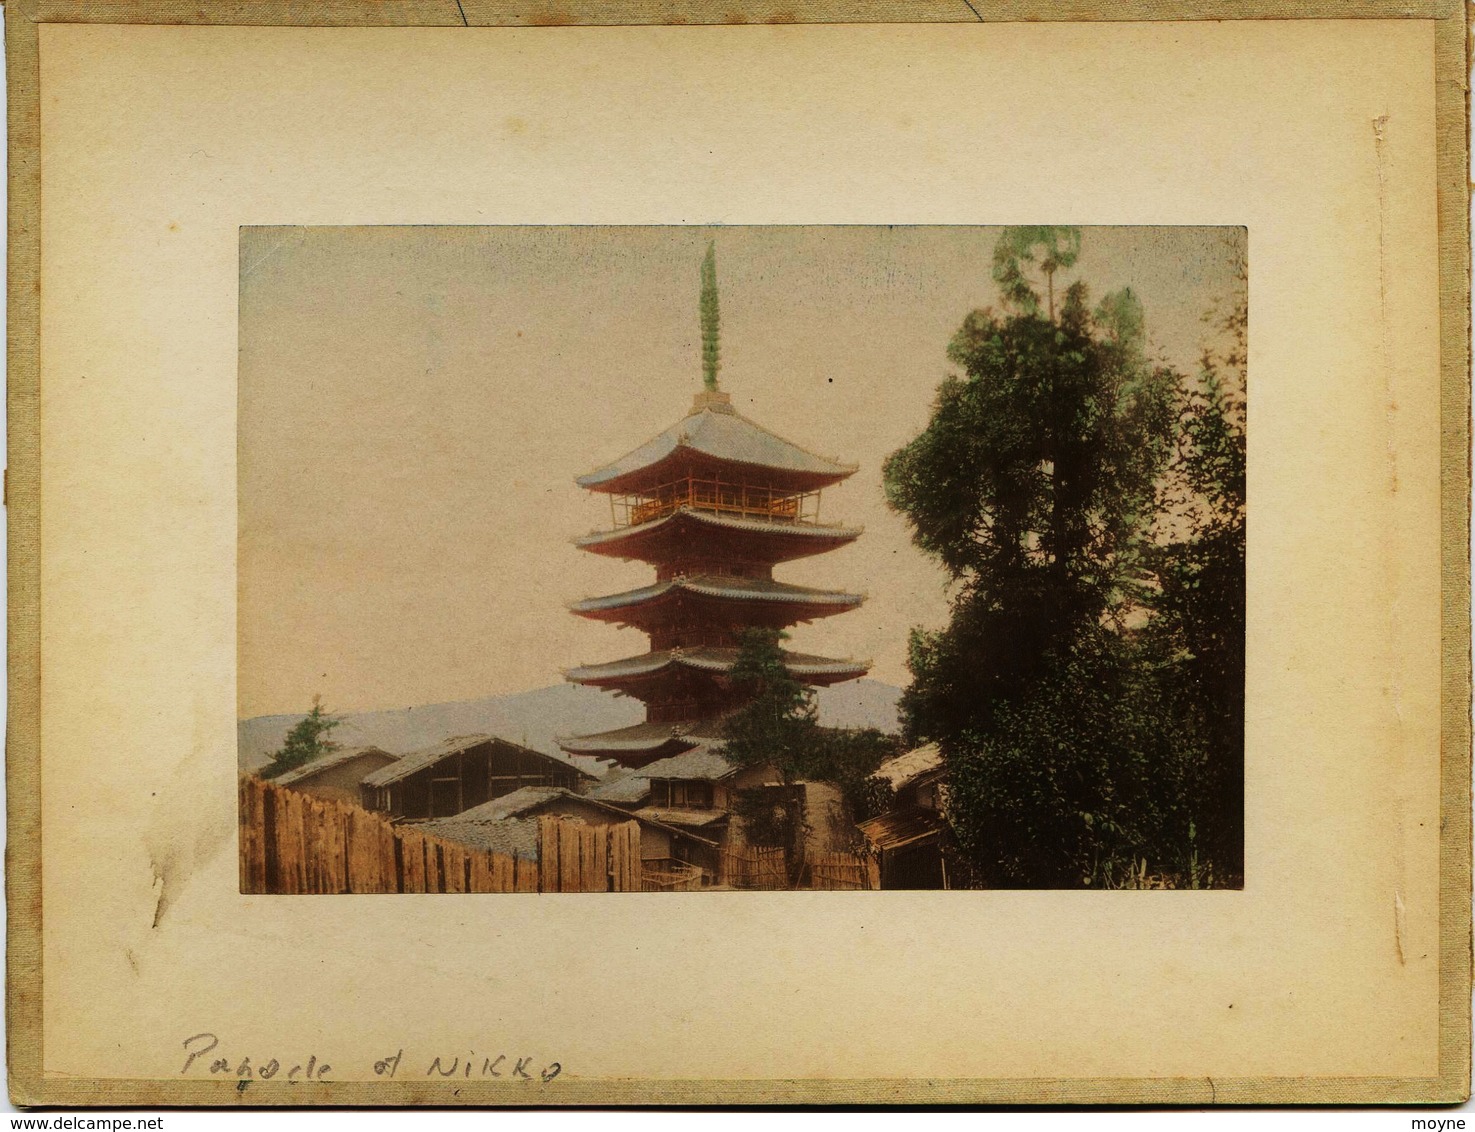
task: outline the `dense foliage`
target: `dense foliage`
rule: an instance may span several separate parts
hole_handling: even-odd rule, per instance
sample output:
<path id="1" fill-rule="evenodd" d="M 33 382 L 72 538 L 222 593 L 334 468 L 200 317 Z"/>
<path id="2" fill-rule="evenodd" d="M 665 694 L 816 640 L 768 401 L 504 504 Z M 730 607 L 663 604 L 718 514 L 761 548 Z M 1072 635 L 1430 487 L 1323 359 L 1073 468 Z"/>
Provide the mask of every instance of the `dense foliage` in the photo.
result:
<path id="1" fill-rule="evenodd" d="M 1176 661 L 1165 669 L 1175 703 L 1187 714 L 1197 737 L 1201 757 L 1194 786 L 1200 841 L 1210 858 L 1232 874 L 1242 868 L 1243 844 L 1246 580 L 1246 424 L 1245 385 L 1247 310 L 1242 300 L 1213 322 L 1220 341 L 1203 352 L 1197 381 L 1184 384 L 1178 456 L 1160 501 L 1162 544 L 1155 549 L 1153 564 L 1158 585 L 1151 628 L 1156 648 Z"/>
<path id="2" fill-rule="evenodd" d="M 1053 275 L 1076 261 L 1081 235 L 1072 229 L 1008 229 L 997 246 L 993 270 L 1006 310 L 969 313 L 948 352 L 962 373 L 943 380 L 927 429 L 885 464 L 888 501 L 909 520 L 916 544 L 941 562 L 954 581 L 950 622 L 940 631 L 914 630 L 909 651 L 913 682 L 901 703 L 909 740 L 940 742 L 951 777 L 949 813 L 956 839 L 986 884 L 1050 887 L 1124 884 L 1150 870 L 1199 884 L 1209 872 L 1203 846 L 1212 844 L 1221 880 L 1238 873 L 1238 804 L 1229 787 L 1243 776 L 1228 750 L 1242 746 L 1243 588 L 1243 420 L 1228 412 L 1227 387 L 1205 377 L 1196 388 L 1145 357 L 1145 314 L 1130 289 L 1108 294 L 1093 309 L 1084 283 L 1073 282 L 1056 312 Z M 1033 267 L 1044 274 L 1050 299 L 1044 309 L 1026 274 Z"/>
<path id="3" fill-rule="evenodd" d="M 883 760 L 900 752 L 898 738 L 875 729 L 839 729 L 822 727 L 818 722 L 812 692 L 792 676 L 785 665 L 780 645 L 787 635 L 775 630 L 759 628 L 747 630 L 730 678 L 747 700 L 724 724 L 724 754 L 730 762 L 743 767 L 764 765 L 773 767 L 786 785 L 806 781 L 836 784 L 855 812 L 864 812 L 866 781 Z M 780 806 L 775 793 L 758 789 L 739 797 L 736 809 L 747 825 L 750 839 L 765 844 L 793 845 L 800 819 L 789 801 Z"/>
<path id="4" fill-rule="evenodd" d="M 272 754 L 270 762 L 261 770 L 262 777 L 274 778 L 290 770 L 308 763 L 337 748 L 337 744 L 328 739 L 329 733 L 342 722 L 322 708 L 321 696 L 315 696 L 309 713 L 289 730 L 283 747 Z"/>

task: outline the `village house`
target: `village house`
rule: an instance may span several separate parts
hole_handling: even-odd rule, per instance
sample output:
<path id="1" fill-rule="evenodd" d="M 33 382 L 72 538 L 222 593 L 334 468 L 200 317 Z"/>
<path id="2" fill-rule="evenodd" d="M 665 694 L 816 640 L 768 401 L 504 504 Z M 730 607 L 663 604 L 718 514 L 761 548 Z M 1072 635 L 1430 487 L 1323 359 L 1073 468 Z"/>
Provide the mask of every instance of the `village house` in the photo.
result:
<path id="1" fill-rule="evenodd" d="M 701 871 L 704 883 L 711 883 L 719 871 L 718 844 L 696 833 L 661 821 L 649 815 L 628 810 L 561 787 L 527 786 L 456 815 L 423 823 L 419 827 L 427 833 L 476 848 L 530 858 L 538 855 L 538 817 L 547 816 L 574 819 L 594 826 L 636 821 L 640 827 L 642 867 L 648 871 L 670 871 L 673 862 Z"/>
<path id="2" fill-rule="evenodd" d="M 336 749 L 312 761 L 287 771 L 273 779 L 277 784 L 323 799 L 356 804 L 360 802 L 360 788 L 363 777 L 395 763 L 398 757 L 374 746 L 358 746 Z"/>
<path id="3" fill-rule="evenodd" d="M 735 848 L 745 842 L 739 824 L 730 820 L 737 795 L 748 790 L 781 785 L 781 777 L 769 766 L 738 768 L 711 746 L 706 745 L 657 761 L 632 772 L 613 772 L 586 792 L 589 798 L 621 807 L 636 816 L 701 833 L 702 837 L 726 848 Z"/>
<path id="4" fill-rule="evenodd" d="M 362 778 L 360 801 L 365 809 L 385 814 L 396 820 L 421 821 L 450 817 L 526 787 L 554 787 L 570 790 L 595 779 L 595 775 L 572 763 L 566 756 L 545 754 L 486 734 L 453 738 L 429 748 L 406 755 Z"/>
<path id="5" fill-rule="evenodd" d="M 881 889 L 936 889 L 949 887 L 946 864 L 942 852 L 946 823 L 946 767 L 937 744 L 928 744 L 883 762 L 869 779 L 872 787 L 893 799 L 889 808 L 869 820 L 858 823 L 858 828 L 878 863 Z"/>

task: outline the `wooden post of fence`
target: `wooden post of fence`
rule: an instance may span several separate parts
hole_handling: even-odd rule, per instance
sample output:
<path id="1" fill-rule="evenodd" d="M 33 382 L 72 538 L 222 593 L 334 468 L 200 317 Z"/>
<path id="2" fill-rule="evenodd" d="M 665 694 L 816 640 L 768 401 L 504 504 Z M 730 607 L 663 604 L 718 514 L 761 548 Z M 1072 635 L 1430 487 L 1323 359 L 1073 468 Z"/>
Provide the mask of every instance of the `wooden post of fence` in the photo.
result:
<path id="1" fill-rule="evenodd" d="M 302 854 L 302 830 L 300 802 L 294 805 L 299 796 L 294 793 L 271 787 L 269 791 L 276 813 L 276 831 L 278 872 L 278 891 L 285 894 L 299 894 L 303 889 L 301 878 Z"/>
<path id="2" fill-rule="evenodd" d="M 522 893 L 536 893 L 540 891 L 540 861 L 519 857 L 515 861 L 515 891 Z"/>
<path id="3" fill-rule="evenodd" d="M 607 878 L 600 862 L 601 854 L 597 852 L 596 845 L 601 844 L 608 838 L 603 827 L 591 826 L 579 826 L 578 830 L 580 843 L 580 892 L 602 891 L 607 888 Z"/>
<path id="4" fill-rule="evenodd" d="M 242 860 L 241 888 L 244 893 L 267 893 L 267 858 L 265 784 L 255 776 L 241 779 L 240 848 Z"/>
<path id="5" fill-rule="evenodd" d="M 580 892 L 580 850 L 579 827 L 570 822 L 556 821 L 556 827 L 558 831 L 560 874 L 560 892 Z"/>
<path id="6" fill-rule="evenodd" d="M 326 865 L 328 855 L 327 807 L 319 800 L 310 796 L 304 799 L 303 808 L 304 832 L 307 848 L 305 864 L 307 878 L 306 891 L 313 894 L 324 894 L 329 891 Z"/>
<path id="7" fill-rule="evenodd" d="M 377 821 L 361 810 L 349 807 L 345 812 L 346 840 L 346 890 L 356 893 L 379 893 L 385 891 L 379 846 Z"/>
<path id="8" fill-rule="evenodd" d="M 556 820 L 550 816 L 540 816 L 538 820 L 538 868 L 540 876 L 539 890 L 543 892 L 557 892 L 561 890 L 561 871 L 560 867 L 558 829 Z"/>
<path id="9" fill-rule="evenodd" d="M 613 891 L 624 891 L 625 879 L 623 870 L 625 837 L 623 825 L 613 825 L 608 828 L 608 856 L 607 865 L 609 877 L 609 888 Z"/>
<path id="10" fill-rule="evenodd" d="M 248 779 L 243 776 L 238 778 L 238 891 L 245 893 L 250 891 L 250 854 L 249 839 L 254 823 L 251 819 L 248 789 Z"/>
<path id="11" fill-rule="evenodd" d="M 445 872 L 445 891 L 449 893 L 463 893 L 468 890 L 467 879 L 469 864 L 466 851 L 460 846 L 442 842 L 441 848 Z"/>
<path id="12" fill-rule="evenodd" d="M 632 821 L 626 824 L 627 843 L 626 847 L 627 891 L 640 891 L 642 887 L 642 848 L 641 829 L 637 822 Z"/>
<path id="13" fill-rule="evenodd" d="M 498 891 L 495 885 L 494 870 L 495 856 L 486 852 L 479 851 L 468 854 L 469 864 L 468 891 L 472 893 L 489 893 Z"/>
<path id="14" fill-rule="evenodd" d="M 427 887 L 425 846 L 423 836 L 415 830 L 402 827 L 397 830 L 401 863 L 402 891 L 409 893 L 423 893 L 431 890 Z"/>
<path id="15" fill-rule="evenodd" d="M 354 809 L 341 803 L 335 803 L 334 826 L 334 853 L 336 892 L 346 893 L 351 891 L 349 865 L 349 825 Z"/>
<path id="16" fill-rule="evenodd" d="M 440 894 L 446 891 L 444 884 L 444 867 L 440 843 L 427 835 L 424 839 L 424 848 L 426 863 L 426 892 Z"/>

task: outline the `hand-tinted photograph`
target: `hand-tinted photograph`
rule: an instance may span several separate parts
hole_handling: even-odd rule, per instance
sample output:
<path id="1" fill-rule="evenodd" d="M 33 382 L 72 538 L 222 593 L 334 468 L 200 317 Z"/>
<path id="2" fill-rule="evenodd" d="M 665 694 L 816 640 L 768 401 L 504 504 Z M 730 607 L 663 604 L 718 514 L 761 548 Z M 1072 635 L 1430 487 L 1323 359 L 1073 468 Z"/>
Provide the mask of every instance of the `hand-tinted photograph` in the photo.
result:
<path id="1" fill-rule="evenodd" d="M 282 894 L 961 889 L 1223 889 L 1243 886 L 1247 291 L 1246 230 L 1214 227 L 416 227 L 241 228 L 239 355 L 239 777 L 241 891 Z"/>

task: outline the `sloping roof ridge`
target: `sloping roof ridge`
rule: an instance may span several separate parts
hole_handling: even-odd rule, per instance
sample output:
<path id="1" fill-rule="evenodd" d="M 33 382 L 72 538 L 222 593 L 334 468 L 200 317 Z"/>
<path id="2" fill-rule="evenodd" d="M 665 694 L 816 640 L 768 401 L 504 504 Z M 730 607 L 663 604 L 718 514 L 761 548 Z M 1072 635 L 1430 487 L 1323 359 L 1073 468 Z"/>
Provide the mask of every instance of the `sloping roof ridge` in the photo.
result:
<path id="1" fill-rule="evenodd" d="M 689 832 L 649 818 L 638 818 L 630 811 L 586 794 L 580 794 L 563 787 L 524 787 L 514 793 L 533 790 L 548 791 L 546 796 L 535 801 L 528 808 L 503 818 L 467 819 L 467 824 L 492 824 L 513 818 L 561 797 L 566 797 L 594 807 L 626 821 L 643 821 L 662 829 L 687 837 L 693 836 Z M 445 820 L 451 821 L 464 819 L 465 815 L 480 807 L 476 807 L 457 815 L 452 815 Z M 500 799 L 493 799 L 482 805 L 490 807 Z M 715 843 L 698 837 L 706 843 L 715 847 Z M 504 794 L 503 798 L 512 797 Z"/>
<path id="2" fill-rule="evenodd" d="M 364 784 L 374 787 L 387 786 L 434 764 L 443 758 L 485 743 L 498 743 L 558 764 L 574 771 L 584 777 L 596 780 L 599 776 L 579 765 L 568 754 L 561 752 L 553 753 L 537 750 L 498 736 L 484 733 L 450 737 L 436 744 L 407 753 L 362 779 Z"/>
<path id="3" fill-rule="evenodd" d="M 734 407 L 726 415 L 734 416 L 748 425 L 776 440 L 795 449 L 816 460 L 833 465 L 836 469 L 848 469 L 848 474 L 852 474 L 859 469 L 859 464 L 844 462 L 835 457 L 822 454 L 786 438 L 750 418 Z M 707 407 L 703 412 L 713 412 L 713 408 Z M 745 461 L 733 461 L 741 464 Z"/>
<path id="4" fill-rule="evenodd" d="M 752 579 L 729 575 L 699 574 L 690 576 L 681 575 L 671 580 L 673 585 L 695 592 L 717 595 L 747 589 L 755 593 L 780 599 L 797 601 L 829 599 L 839 601 L 854 599 L 858 602 L 865 600 L 866 595 L 841 590 L 802 586 L 773 579 Z"/>
<path id="5" fill-rule="evenodd" d="M 866 594 L 837 589 L 823 589 L 798 585 L 773 579 L 706 573 L 682 574 L 619 593 L 581 598 L 567 603 L 568 608 L 576 612 L 612 609 L 656 599 L 676 588 L 704 596 L 737 598 L 745 600 L 765 600 L 798 604 L 809 602 L 820 604 L 863 603 L 867 598 Z"/>
<path id="6" fill-rule="evenodd" d="M 706 421 L 735 420 L 781 446 L 788 448 L 821 465 L 827 465 L 827 469 L 811 468 L 809 474 L 850 476 L 858 470 L 859 464 L 844 463 L 834 457 L 823 455 L 783 437 L 727 404 L 719 407 L 711 405 L 694 406 L 692 411 L 621 456 L 575 478 L 577 484 L 591 488 L 661 462 L 683 446 L 730 463 L 792 471 L 805 469 L 784 468 L 781 464 L 767 464 L 759 460 L 747 460 L 705 451 L 692 435 L 703 431 Z M 666 451 L 650 456 L 642 463 L 621 469 L 620 465 L 644 449 L 660 447 L 664 444 L 669 446 Z"/>
<path id="7" fill-rule="evenodd" d="M 916 747 L 887 759 L 878 765 L 870 777 L 884 779 L 895 789 L 899 789 L 924 775 L 940 769 L 945 765 L 939 744 L 932 742 Z"/>
<path id="8" fill-rule="evenodd" d="M 658 671 L 672 664 L 713 671 L 725 671 L 734 665 L 740 650 L 734 647 L 701 646 L 685 647 L 680 646 L 599 663 L 573 666 L 563 670 L 564 679 L 574 682 L 590 678 L 602 678 L 594 675 L 603 670 L 606 677 L 625 675 L 644 675 Z M 834 673 L 851 670 L 869 671 L 873 662 L 790 652 L 785 649 L 782 654 L 787 668 L 797 675 Z"/>
<path id="9" fill-rule="evenodd" d="M 706 511 L 684 504 L 670 513 L 644 523 L 603 530 L 596 530 L 570 540 L 578 547 L 613 541 L 638 533 L 642 534 L 684 516 L 703 522 L 735 529 L 825 538 L 827 537 L 853 539 L 864 533 L 864 527 L 812 522 L 776 522 L 770 520 L 743 518 Z"/>
<path id="10" fill-rule="evenodd" d="M 355 758 L 371 754 L 383 755 L 392 760 L 399 758 L 375 744 L 365 744 L 348 747 L 335 748 L 312 760 L 285 771 L 272 780 L 278 785 L 288 785 L 321 771 L 334 768 Z"/>

